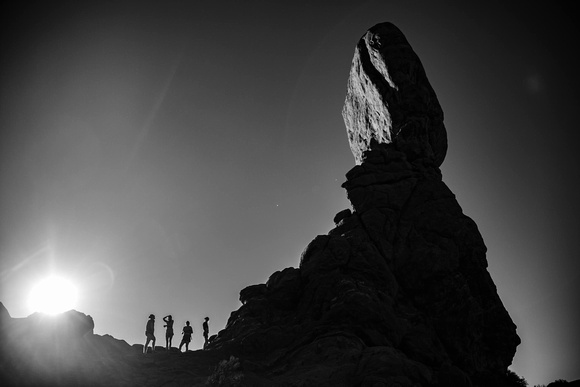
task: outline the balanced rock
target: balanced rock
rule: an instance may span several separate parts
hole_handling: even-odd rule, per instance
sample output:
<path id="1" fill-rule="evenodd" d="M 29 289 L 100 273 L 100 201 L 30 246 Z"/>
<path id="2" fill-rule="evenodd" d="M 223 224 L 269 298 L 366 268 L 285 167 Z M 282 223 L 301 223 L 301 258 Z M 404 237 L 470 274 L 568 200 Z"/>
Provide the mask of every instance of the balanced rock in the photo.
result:
<path id="1" fill-rule="evenodd" d="M 401 32 L 389 22 L 372 27 L 358 42 L 352 64 L 343 114 L 352 151 L 357 164 L 347 173 L 344 185 L 353 208 L 341 211 L 334 218 L 336 226 L 326 235 L 317 236 L 304 250 L 298 268 L 288 268 L 273 274 L 265 284 L 253 285 L 240 292 L 242 306 L 231 315 L 227 325 L 211 343 L 210 349 L 224 349 L 241 357 L 243 367 L 265 377 L 265 385 L 369 386 L 373 385 L 424 386 L 501 386 L 520 340 L 515 326 L 500 299 L 487 269 L 486 248 L 475 223 L 463 213 L 453 194 L 443 182 L 439 167 L 444 158 L 447 144 L 442 111 L 419 60 Z"/>
<path id="2" fill-rule="evenodd" d="M 443 122 L 443 113 L 436 96 L 429 82 L 419 59 L 400 30 L 391 23 L 382 23 L 371 28 L 358 42 L 351 67 L 343 113 L 350 145 L 357 164 L 361 164 L 363 152 L 370 149 L 372 139 L 379 143 L 396 143 L 400 149 L 404 149 L 409 157 L 427 157 L 433 159 L 437 166 L 441 165 L 447 151 L 447 141 L 446 132 Z"/>

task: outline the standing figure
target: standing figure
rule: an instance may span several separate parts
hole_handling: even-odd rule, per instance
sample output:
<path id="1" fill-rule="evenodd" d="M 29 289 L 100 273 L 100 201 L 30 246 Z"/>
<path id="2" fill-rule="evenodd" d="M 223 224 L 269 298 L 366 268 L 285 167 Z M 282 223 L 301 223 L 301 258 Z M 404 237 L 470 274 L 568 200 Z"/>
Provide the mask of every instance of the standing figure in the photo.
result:
<path id="1" fill-rule="evenodd" d="M 166 349 L 168 352 L 171 348 L 172 342 L 172 338 L 174 334 L 173 328 L 174 320 L 173 320 L 171 315 L 170 315 L 163 317 L 163 321 L 167 324 L 163 326 L 166 327 Z"/>
<path id="2" fill-rule="evenodd" d="M 147 349 L 150 341 L 151 343 L 152 341 L 152 352 L 155 352 L 155 345 L 156 339 L 154 335 L 154 333 L 155 315 L 151 314 L 149 317 L 149 320 L 146 325 L 146 329 L 145 333 L 147 338 L 146 341 L 143 351 L 144 354 L 147 353 Z"/>
<path id="3" fill-rule="evenodd" d="M 205 317 L 205 320 L 202 325 L 203 327 L 203 336 L 205 341 L 204 342 L 204 349 L 205 349 L 208 343 L 209 327 L 208 325 L 209 317 Z"/>
<path id="4" fill-rule="evenodd" d="M 185 345 L 186 349 L 186 353 L 188 351 L 188 347 L 191 340 L 191 336 L 193 333 L 193 329 L 190 325 L 190 321 L 186 321 L 186 326 L 184 326 L 182 331 L 183 337 L 179 347 L 180 352 L 183 345 L 184 343 Z"/>

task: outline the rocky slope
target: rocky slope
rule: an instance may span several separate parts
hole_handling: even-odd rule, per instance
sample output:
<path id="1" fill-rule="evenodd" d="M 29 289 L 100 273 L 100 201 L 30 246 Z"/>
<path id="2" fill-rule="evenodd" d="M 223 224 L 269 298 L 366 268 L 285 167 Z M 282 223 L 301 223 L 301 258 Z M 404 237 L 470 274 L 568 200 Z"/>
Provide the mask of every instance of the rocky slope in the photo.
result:
<path id="1" fill-rule="evenodd" d="M 12 369 L 28 381 L 48 380 L 64 386 L 69 381 L 90 385 L 204 385 L 208 379 L 214 385 L 279 386 L 505 386 L 505 375 L 520 341 L 511 318 L 503 306 L 487 269 L 486 248 L 475 223 L 463 213 L 454 195 L 443 182 L 439 168 L 445 157 L 447 143 L 442 111 L 419 60 L 402 33 L 389 22 L 372 27 L 358 42 L 350 71 L 343 115 L 356 165 L 347 173 L 344 185 L 353 208 L 339 212 L 334 219 L 336 226 L 326 235 L 317 236 L 304 250 L 298 268 L 287 268 L 272 274 L 266 283 L 249 286 L 240 292 L 241 307 L 232 313 L 227 325 L 210 343 L 209 350 L 180 355 L 160 351 L 151 357 L 113 338 L 92 335 L 92 319 L 71 313 L 67 320 L 76 321 L 69 329 L 76 333 L 67 339 L 77 356 L 63 355 L 47 362 L 47 355 L 29 348 L 20 355 L 3 350 L 3 374 Z M 3 324 L 2 340 L 25 334 L 12 318 Z M 35 375 L 27 373 L 26 364 L 34 364 Z M 23 360 L 34 353 L 40 353 L 32 362 Z"/>
<path id="2" fill-rule="evenodd" d="M 12 318 L 0 302 L 0 339 L 2 343 L 0 350 L 0 386 L 7 387 L 16 386 L 20 387 L 87 386 L 204 386 L 219 362 L 230 355 L 221 351 L 201 351 L 180 353 L 177 348 L 167 351 L 161 347 L 156 347 L 156 353 L 143 354 L 143 345 L 130 345 L 109 335 L 97 335 L 93 333 L 94 323 L 92 317 L 73 310 L 53 316 L 36 313 L 26 318 Z"/>

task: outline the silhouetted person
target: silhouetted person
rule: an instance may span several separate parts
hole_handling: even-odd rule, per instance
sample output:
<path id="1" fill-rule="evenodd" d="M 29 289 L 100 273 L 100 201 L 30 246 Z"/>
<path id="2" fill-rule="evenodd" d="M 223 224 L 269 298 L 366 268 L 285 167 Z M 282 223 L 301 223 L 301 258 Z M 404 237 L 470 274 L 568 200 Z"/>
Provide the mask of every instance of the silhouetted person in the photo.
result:
<path id="1" fill-rule="evenodd" d="M 209 317 L 205 317 L 205 320 L 202 325 L 203 329 L 204 345 L 204 349 L 205 349 L 208 343 L 209 327 L 208 325 Z"/>
<path id="2" fill-rule="evenodd" d="M 147 349 L 150 341 L 152 342 L 152 352 L 156 351 L 155 350 L 155 345 L 156 339 L 154 335 L 154 331 L 155 317 L 152 313 L 149 317 L 149 321 L 147 322 L 146 329 L 145 333 L 147 338 L 146 341 L 144 348 L 143 353 L 147 353 Z"/>
<path id="3" fill-rule="evenodd" d="M 190 325 L 190 321 L 186 321 L 186 326 L 184 326 L 182 331 L 183 337 L 179 347 L 180 352 L 183 345 L 184 343 L 186 347 L 186 352 L 188 351 L 188 347 L 191 340 L 191 336 L 193 333 L 193 329 Z"/>
<path id="4" fill-rule="evenodd" d="M 171 315 L 170 315 L 163 317 L 163 321 L 167 324 L 163 326 L 166 327 L 166 349 L 169 351 L 171 348 L 172 342 L 172 338 L 174 335 L 173 327 L 174 321 Z"/>

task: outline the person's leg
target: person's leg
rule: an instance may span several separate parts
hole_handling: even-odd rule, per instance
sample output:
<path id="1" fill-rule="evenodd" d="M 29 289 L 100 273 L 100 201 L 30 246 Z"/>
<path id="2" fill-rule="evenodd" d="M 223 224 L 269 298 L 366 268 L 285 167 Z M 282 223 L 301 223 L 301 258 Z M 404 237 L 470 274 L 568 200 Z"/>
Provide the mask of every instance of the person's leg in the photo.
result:
<path id="1" fill-rule="evenodd" d="M 148 337 L 144 346 L 143 353 L 147 353 L 147 349 L 150 341 L 149 337 Z"/>
<path id="2" fill-rule="evenodd" d="M 152 341 L 152 352 L 155 352 L 155 346 L 156 340 L 155 336 L 153 336 Z"/>

